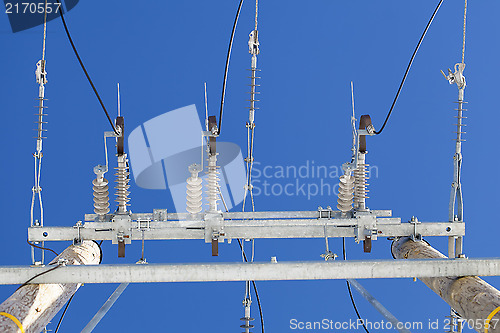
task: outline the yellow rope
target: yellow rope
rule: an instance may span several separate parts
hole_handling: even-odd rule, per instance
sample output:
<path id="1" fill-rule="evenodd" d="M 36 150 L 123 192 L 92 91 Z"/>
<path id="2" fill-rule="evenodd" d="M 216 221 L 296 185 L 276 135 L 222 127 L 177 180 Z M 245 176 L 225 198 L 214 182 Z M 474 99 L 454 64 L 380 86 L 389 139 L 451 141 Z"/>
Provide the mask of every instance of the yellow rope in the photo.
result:
<path id="1" fill-rule="evenodd" d="M 490 320 L 500 311 L 500 307 L 498 307 L 494 310 L 493 310 L 487 318 L 485 324 L 485 333 L 488 333 L 489 325 Z"/>
<path id="2" fill-rule="evenodd" d="M 21 323 L 17 318 L 10 314 L 4 312 L 0 312 L 0 315 L 3 316 L 4 316 L 12 320 L 18 327 L 21 331 L 23 333 L 25 333 L 25 331 Z"/>

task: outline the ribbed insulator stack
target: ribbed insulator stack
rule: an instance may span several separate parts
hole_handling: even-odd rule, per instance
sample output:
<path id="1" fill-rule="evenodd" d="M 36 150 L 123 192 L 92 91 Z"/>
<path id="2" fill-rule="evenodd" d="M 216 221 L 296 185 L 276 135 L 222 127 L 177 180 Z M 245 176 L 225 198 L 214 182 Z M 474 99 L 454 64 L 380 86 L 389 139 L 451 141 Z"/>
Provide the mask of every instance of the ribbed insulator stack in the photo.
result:
<path id="1" fill-rule="evenodd" d="M 130 179 L 129 178 L 130 171 L 129 173 L 127 155 L 125 154 L 118 156 L 118 166 L 115 168 L 116 172 L 116 186 L 115 186 L 117 198 L 115 200 L 118 204 L 117 213 L 123 213 L 127 212 L 127 207 L 130 200 L 128 196 L 130 193 L 128 190 L 130 186 L 129 183 Z"/>
<path id="2" fill-rule="evenodd" d="M 214 212 L 218 211 L 217 203 L 219 200 L 219 180 L 218 175 L 219 173 L 217 163 L 217 157 L 214 153 L 213 155 L 209 155 L 208 159 L 207 174 L 207 186 L 206 184 L 207 192 L 207 198 L 209 209 L 209 211 Z"/>
<path id="3" fill-rule="evenodd" d="M 250 314 L 250 310 L 251 300 L 247 298 L 243 301 L 245 308 L 245 317 L 239 319 L 245 322 L 244 323 L 243 325 L 240 325 L 240 327 L 245 329 L 246 330 L 242 333 L 251 333 L 250 330 L 250 329 L 254 328 L 254 325 L 251 324 L 251 321 L 254 321 L 254 318 L 251 318 Z"/>
<path id="4" fill-rule="evenodd" d="M 339 186 L 338 201 L 337 208 L 344 214 L 352 210 L 352 208 L 354 193 L 355 178 L 349 172 L 339 177 Z"/>
<path id="5" fill-rule="evenodd" d="M 110 211 L 109 206 L 109 200 L 108 181 L 101 176 L 93 180 L 92 185 L 93 183 L 94 199 L 94 210 L 95 214 L 101 215 L 105 215 Z"/>
<path id="6" fill-rule="evenodd" d="M 354 171 L 355 184 L 354 191 L 354 208 L 359 209 L 366 209 L 366 199 L 368 198 L 367 194 L 369 190 L 367 188 L 368 185 L 367 180 L 367 172 L 368 174 L 367 168 L 368 164 L 365 163 L 365 153 L 358 153 L 358 163 L 357 167 Z"/>
<path id="7" fill-rule="evenodd" d="M 202 179 L 198 175 L 201 170 L 201 166 L 197 164 L 191 164 L 188 169 L 191 175 L 186 181 L 187 206 L 186 209 L 188 213 L 195 214 L 201 212 L 202 208 Z"/>
<path id="8" fill-rule="evenodd" d="M 109 199 L 108 180 L 104 179 L 104 174 L 108 169 L 104 166 L 99 165 L 94 168 L 94 173 L 96 174 L 96 178 L 92 182 L 93 186 L 94 204 L 94 213 L 101 216 L 106 214 L 110 211 L 109 206 Z"/>

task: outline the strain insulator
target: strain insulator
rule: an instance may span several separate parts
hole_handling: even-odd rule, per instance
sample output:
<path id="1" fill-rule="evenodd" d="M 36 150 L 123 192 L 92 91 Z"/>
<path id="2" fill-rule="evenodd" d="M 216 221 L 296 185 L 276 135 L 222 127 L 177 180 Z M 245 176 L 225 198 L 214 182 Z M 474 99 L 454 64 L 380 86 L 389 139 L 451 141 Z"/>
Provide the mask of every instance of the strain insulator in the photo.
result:
<path id="1" fill-rule="evenodd" d="M 346 213 L 352 210 L 352 207 L 354 194 L 355 178 L 349 173 L 342 175 L 339 179 L 339 185 L 338 202 L 337 207 L 342 213 Z"/>
<path id="2" fill-rule="evenodd" d="M 354 171 L 355 186 L 354 189 L 354 207 L 357 209 L 365 209 L 366 207 L 365 202 L 368 197 L 367 194 L 369 190 L 367 188 L 368 185 L 367 180 L 367 172 L 368 174 L 367 168 L 368 164 L 365 163 L 365 153 L 358 153 L 358 160 L 357 167 Z"/>
<path id="3" fill-rule="evenodd" d="M 245 298 L 247 299 L 244 299 L 243 303 L 245 310 L 245 317 L 239 319 L 244 322 L 244 324 L 239 326 L 244 329 L 246 330 L 242 333 L 251 333 L 250 329 L 254 328 L 254 324 L 253 326 L 250 322 L 256 320 L 250 316 L 250 307 L 252 302 L 249 298 Z"/>
<path id="4" fill-rule="evenodd" d="M 212 154 L 208 156 L 207 177 L 207 186 L 206 184 L 207 192 L 207 199 L 209 208 L 208 210 L 212 212 L 218 211 L 217 203 L 219 200 L 219 180 L 218 175 L 219 173 L 217 163 L 217 158 L 216 154 Z"/>
<path id="5" fill-rule="evenodd" d="M 198 175 L 201 170 L 201 166 L 198 164 L 191 164 L 188 169 L 191 175 L 186 181 L 187 206 L 186 209 L 188 213 L 195 214 L 201 212 L 202 208 L 202 179 Z"/>
<path id="6" fill-rule="evenodd" d="M 130 179 L 129 176 L 130 174 L 128 165 L 127 154 L 118 155 L 118 166 L 115 168 L 116 172 L 116 186 L 115 186 L 117 198 L 115 200 L 118 204 L 117 213 L 126 213 L 127 209 L 128 203 L 130 200 L 128 196 L 130 193 L 128 190 L 130 186 L 129 183 Z"/>

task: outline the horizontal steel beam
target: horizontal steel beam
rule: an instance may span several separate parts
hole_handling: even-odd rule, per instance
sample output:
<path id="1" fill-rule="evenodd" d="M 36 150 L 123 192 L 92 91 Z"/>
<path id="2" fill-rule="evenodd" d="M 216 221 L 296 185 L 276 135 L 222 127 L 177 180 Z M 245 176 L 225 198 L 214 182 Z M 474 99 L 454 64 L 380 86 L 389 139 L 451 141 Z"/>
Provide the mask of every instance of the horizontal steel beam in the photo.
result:
<path id="1" fill-rule="evenodd" d="M 479 275 L 486 276 L 500 276 L 500 258 L 490 258 L 488 259 L 442 259 L 408 260 L 352 261 L 257 263 L 183 264 L 114 265 L 76 266 L 64 266 L 35 278 L 31 283 L 140 283 L 173 282 L 212 282 L 235 281 L 320 280 L 345 279 L 394 278 L 461 276 Z M 0 267 L 0 284 L 20 284 L 37 275 L 54 267 Z"/>
<path id="2" fill-rule="evenodd" d="M 310 211 L 271 211 L 249 212 L 222 212 L 223 218 L 226 219 L 289 219 L 312 218 L 319 218 L 327 212 L 330 212 L 332 218 L 336 218 L 341 217 L 341 212 L 325 209 L 324 210 Z M 163 221 L 161 222 L 180 220 L 188 220 L 192 219 L 192 215 L 188 213 L 167 213 L 166 210 L 155 210 L 155 213 L 132 213 L 130 217 L 134 220 L 141 219 L 147 219 L 151 221 Z M 392 217 L 392 210 L 371 210 L 370 213 L 375 216 L 382 217 Z M 97 214 L 85 214 L 85 221 L 93 221 L 97 220 L 98 216 Z M 106 214 L 104 220 L 110 221 L 114 215 L 112 214 Z"/>
<path id="3" fill-rule="evenodd" d="M 356 226 L 355 219 L 334 219 L 328 220 L 316 219 L 312 220 L 303 219 L 299 220 L 260 220 L 238 221 L 225 221 L 223 228 L 225 235 L 219 240 L 240 238 L 247 239 L 310 238 L 324 238 L 326 229 L 326 236 L 331 238 L 342 237 L 355 237 Z M 111 222 L 87 222 L 81 228 L 71 227 L 28 227 L 28 240 L 33 241 L 65 241 L 77 239 L 90 240 L 114 240 L 116 236 Z M 144 230 L 144 240 L 152 240 L 199 239 L 205 239 L 204 223 L 200 221 L 178 221 L 174 222 L 150 222 L 148 230 Z M 465 236 L 465 223 L 442 222 L 417 223 L 417 234 L 424 236 Z M 392 218 L 377 218 L 377 237 L 400 237 L 413 235 L 415 230 L 414 224 L 408 223 L 400 223 L 400 219 Z M 130 240 L 142 240 L 143 232 L 138 228 L 138 222 L 131 222 Z"/>

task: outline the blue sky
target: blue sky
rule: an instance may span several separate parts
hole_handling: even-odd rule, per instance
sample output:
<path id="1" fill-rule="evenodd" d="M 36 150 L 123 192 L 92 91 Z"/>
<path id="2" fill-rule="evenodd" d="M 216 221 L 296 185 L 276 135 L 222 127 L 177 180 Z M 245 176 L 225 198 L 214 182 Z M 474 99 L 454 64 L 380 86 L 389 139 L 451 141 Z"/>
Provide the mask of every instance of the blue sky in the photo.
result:
<path id="1" fill-rule="evenodd" d="M 337 167 L 350 159 L 350 80 L 354 82 L 357 115 L 370 114 L 376 128 L 380 128 L 414 48 L 438 1 L 260 1 L 259 24 L 261 51 L 259 58 L 261 100 L 256 118 L 255 159 L 263 166 L 299 166 L 309 163 Z M 203 82 L 207 82 L 210 114 L 218 113 L 226 49 L 238 1 L 152 2 L 110 1 L 81 1 L 66 17 L 75 43 L 109 111 L 116 116 L 116 83 L 120 81 L 126 128 L 130 131 L 149 119 L 179 107 L 195 104 L 201 117 L 203 110 Z M 445 1 L 420 49 L 392 117 L 382 135 L 368 139 L 367 162 L 377 167 L 378 175 L 370 180 L 370 209 L 393 209 L 393 214 L 407 221 L 415 214 L 422 221 L 446 221 L 452 172 L 454 107 L 458 88 L 449 85 L 439 72 L 461 61 L 463 1 Z M 110 128 L 75 58 L 59 20 L 48 23 L 47 56 L 48 137 L 45 141 L 42 180 L 46 226 L 70 226 L 92 211 L 92 167 L 102 162 L 102 133 Z M 462 179 L 467 227 L 464 252 L 470 257 L 495 257 L 499 251 L 493 215 L 499 197 L 494 128 L 499 123 L 496 69 L 499 1 L 484 0 L 469 2 L 467 29 L 466 64 L 468 114 Z M 0 203 L 3 215 L 0 265 L 27 265 L 31 263 L 29 246 L 25 242 L 29 218 L 35 143 L 32 130 L 38 89 L 34 76 L 35 64 L 41 58 L 42 26 L 12 34 L 5 13 L 0 18 L 3 129 L 0 133 L 2 145 Z M 94 332 L 122 331 L 199 332 L 222 332 L 239 331 L 244 283 L 131 284 Z M 258 282 L 268 332 L 290 332 L 289 320 L 316 321 L 326 318 L 341 322 L 355 318 L 343 281 Z M 250 56 L 247 48 L 248 34 L 253 28 L 254 2 L 244 3 L 233 46 L 221 140 L 233 142 L 245 149 Z M 362 281 L 363 285 L 402 321 L 443 321 L 450 308 L 421 282 L 402 279 Z M 210 245 L 196 241 L 146 242 L 146 257 L 150 263 L 187 262 L 233 262 L 241 260 L 237 243 L 222 244 L 219 258 L 211 258 Z M 324 239 L 312 240 L 257 240 L 255 260 L 319 260 L 324 250 Z M 79 332 L 116 287 L 111 285 L 86 285 L 75 295 L 60 332 Z M 314 210 L 319 206 L 334 206 L 337 198 L 331 195 L 260 196 L 256 198 L 256 210 Z M 174 208 L 168 191 L 139 189 L 132 181 L 131 208 L 134 212 L 151 212 L 153 208 Z M 352 239 L 347 240 L 349 259 L 390 259 L 390 242 L 382 238 L 375 243 L 371 254 L 366 254 Z M 140 243 L 127 247 L 127 258 L 118 260 L 115 246 L 105 242 L 103 263 L 133 263 L 140 258 Z M 372 321 L 383 319 L 362 298 L 354 294 L 362 316 Z M 0 299 L 6 299 L 18 286 L 1 286 Z M 445 239 L 428 239 L 437 248 L 445 252 Z M 330 247 L 340 256 L 341 240 L 332 240 Z M 55 243 L 49 245 L 60 252 L 68 243 Z M 485 278 L 495 286 L 500 286 L 499 278 Z M 282 185 L 294 179 L 269 179 Z M 251 310 L 256 319 L 258 314 L 256 306 Z"/>

